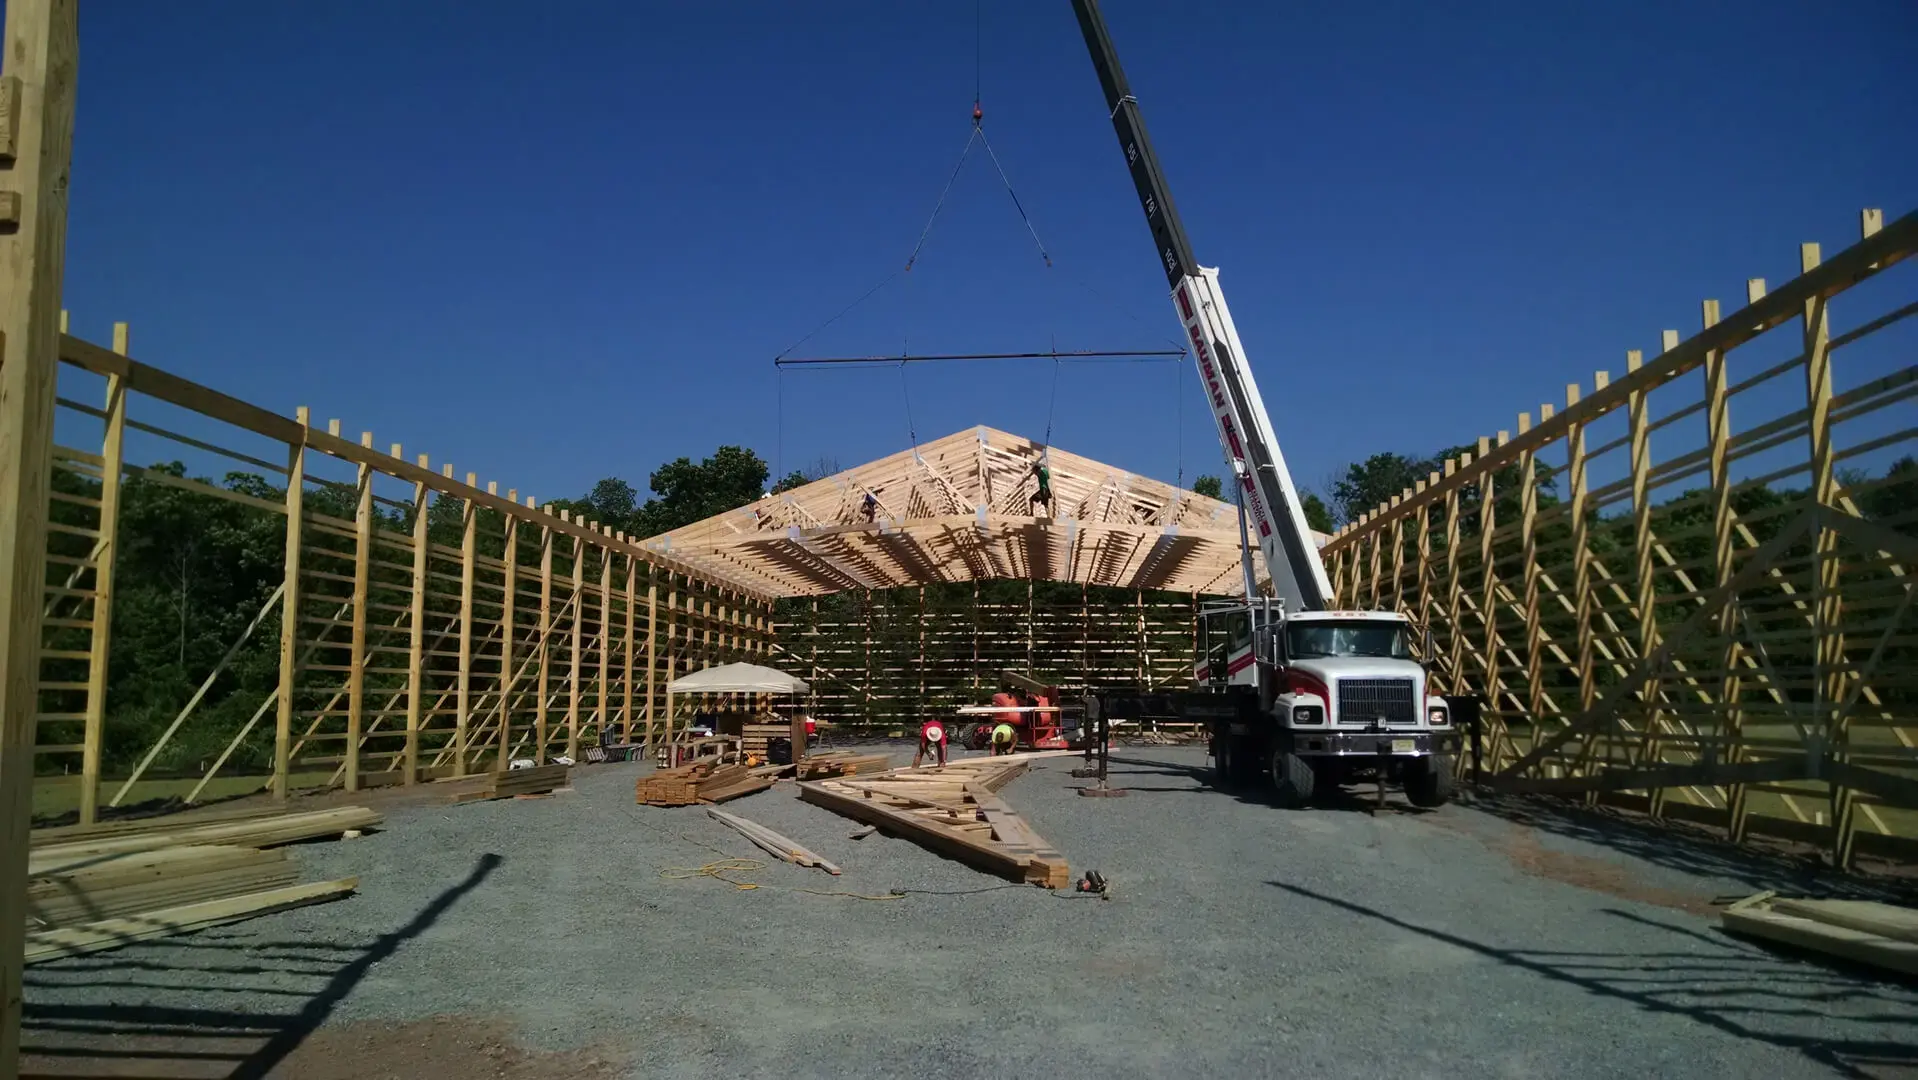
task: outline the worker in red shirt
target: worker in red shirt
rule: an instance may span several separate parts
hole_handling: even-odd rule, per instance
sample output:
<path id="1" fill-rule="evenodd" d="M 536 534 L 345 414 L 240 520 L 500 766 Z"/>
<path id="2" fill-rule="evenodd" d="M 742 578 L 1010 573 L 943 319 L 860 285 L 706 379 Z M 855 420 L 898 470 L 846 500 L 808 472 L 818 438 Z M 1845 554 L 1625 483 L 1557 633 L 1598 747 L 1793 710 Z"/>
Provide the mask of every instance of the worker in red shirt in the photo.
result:
<path id="1" fill-rule="evenodd" d="M 943 767 L 947 764 L 947 734 L 943 724 L 937 720 L 929 720 L 922 725 L 918 747 L 911 767 L 920 767 L 924 758 L 930 753 L 935 757 L 938 766 Z"/>

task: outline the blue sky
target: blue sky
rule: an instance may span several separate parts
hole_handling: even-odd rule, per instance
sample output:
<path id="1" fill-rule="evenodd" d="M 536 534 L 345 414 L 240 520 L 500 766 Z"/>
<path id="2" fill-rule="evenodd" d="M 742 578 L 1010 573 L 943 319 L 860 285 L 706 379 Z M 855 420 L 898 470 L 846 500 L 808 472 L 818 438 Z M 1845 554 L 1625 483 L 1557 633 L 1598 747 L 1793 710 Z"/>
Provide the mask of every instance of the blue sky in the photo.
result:
<path id="1" fill-rule="evenodd" d="M 789 469 L 826 456 L 847 467 L 904 448 L 911 427 L 922 441 L 985 422 L 1160 478 L 1219 471 L 1217 446 L 1193 376 L 1167 364 L 1064 367 L 1043 362 L 925 365 L 896 369 L 775 374 L 772 356 L 902 265 L 967 137 L 975 74 L 974 3 L 590 2 L 96 3 L 85 3 L 66 291 L 77 334 L 104 342 L 115 319 L 132 323 L 136 357 L 280 412 L 299 406 L 541 498 L 572 496 L 607 474 L 644 484 L 660 461 L 738 442 Z M 1908 213 L 1918 188 L 1918 79 L 1908 66 L 1918 9 L 1903 0 L 1571 4 L 1359 2 L 1331 5 L 1106 0 L 1105 10 L 1200 261 L 1217 267 L 1295 477 L 1312 487 L 1339 465 L 1381 449 L 1425 451 L 1512 426 L 1514 414 L 1656 342 L 1660 327 L 1696 328 L 1699 298 L 1740 302 L 1747 276 L 1792 277 L 1800 240 L 1849 245 L 1861 206 Z M 983 0 L 982 78 L 987 131 L 1056 263 L 1045 268 L 986 159 L 968 161 L 918 265 L 801 350 L 834 354 L 1161 347 L 1179 331 L 1067 0 Z"/>

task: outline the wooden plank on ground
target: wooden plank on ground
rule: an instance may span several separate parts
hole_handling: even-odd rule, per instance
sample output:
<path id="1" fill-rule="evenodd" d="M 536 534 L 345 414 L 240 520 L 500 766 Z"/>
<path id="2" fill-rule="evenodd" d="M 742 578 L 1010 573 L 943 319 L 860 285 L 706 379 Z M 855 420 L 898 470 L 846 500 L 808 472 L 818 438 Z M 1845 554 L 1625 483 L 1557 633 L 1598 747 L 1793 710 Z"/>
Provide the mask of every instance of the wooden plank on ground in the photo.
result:
<path id="1" fill-rule="evenodd" d="M 1918 975 L 1918 944 L 1779 912 L 1762 903 L 1745 906 L 1735 906 L 1721 913 L 1721 921 L 1727 931 L 1813 951 L 1845 960 L 1895 971 L 1905 975 Z"/>
<path id="2" fill-rule="evenodd" d="M 349 895 L 357 888 L 358 878 L 350 877 L 332 881 L 286 887 L 155 911 L 132 917 L 108 919 L 77 926 L 27 933 L 26 960 L 27 964 L 112 949 L 136 942 L 199 930 L 311 904 L 329 901 Z"/>
<path id="3" fill-rule="evenodd" d="M 1776 912 L 1911 943 L 1918 943 L 1918 910 L 1874 901 L 1791 899 L 1778 898 L 1771 901 L 1769 906 Z"/>

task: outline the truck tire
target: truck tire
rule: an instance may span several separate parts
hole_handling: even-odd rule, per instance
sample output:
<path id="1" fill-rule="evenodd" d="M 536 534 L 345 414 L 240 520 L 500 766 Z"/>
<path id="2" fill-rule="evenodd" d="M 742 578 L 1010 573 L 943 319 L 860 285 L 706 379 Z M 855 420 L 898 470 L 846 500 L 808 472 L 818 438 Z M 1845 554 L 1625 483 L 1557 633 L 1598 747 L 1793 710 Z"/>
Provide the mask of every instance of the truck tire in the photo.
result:
<path id="1" fill-rule="evenodd" d="M 1213 780 L 1215 787 L 1228 788 L 1234 786 L 1233 767 L 1231 749 L 1233 740 L 1228 737 L 1214 737 L 1211 744 L 1210 753 L 1213 759 Z"/>
<path id="2" fill-rule="evenodd" d="M 1454 787 L 1454 765 L 1450 755 L 1434 754 L 1419 762 L 1418 766 L 1409 770 L 1403 783 L 1408 801 L 1415 807 L 1431 808 L 1443 805 L 1451 799 Z"/>
<path id="3" fill-rule="evenodd" d="M 1281 750 L 1273 752 L 1271 769 L 1276 801 L 1284 808 L 1297 808 L 1309 802 L 1314 793 L 1316 778 L 1311 764 L 1300 756 Z"/>

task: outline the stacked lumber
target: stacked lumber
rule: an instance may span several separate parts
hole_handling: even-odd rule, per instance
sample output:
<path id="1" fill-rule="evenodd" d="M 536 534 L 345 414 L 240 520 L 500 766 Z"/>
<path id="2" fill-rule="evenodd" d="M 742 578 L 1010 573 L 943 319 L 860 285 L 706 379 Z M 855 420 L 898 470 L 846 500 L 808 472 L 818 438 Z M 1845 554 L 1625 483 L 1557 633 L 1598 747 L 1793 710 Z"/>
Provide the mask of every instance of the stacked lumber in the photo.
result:
<path id="1" fill-rule="evenodd" d="M 772 724 L 744 724 L 741 731 L 741 749 L 748 758 L 756 758 L 763 762 L 767 760 L 769 743 L 771 739 L 784 738 L 791 738 L 792 724 L 783 722 Z"/>
<path id="2" fill-rule="evenodd" d="M 698 803 L 717 803 L 770 788 L 776 782 L 771 775 L 755 775 L 755 770 L 738 763 L 722 765 L 708 760 L 672 769 L 659 770 L 638 780 L 636 786 L 637 804 L 660 806 L 683 806 Z"/>
<path id="3" fill-rule="evenodd" d="M 1848 961 L 1875 966 L 1908 975 L 1918 975 L 1918 909 L 1870 901 L 1797 899 L 1782 898 L 1766 891 L 1735 903 L 1721 915 L 1721 923 L 1727 931 L 1822 953 Z"/>
<path id="4" fill-rule="evenodd" d="M 127 943 L 195 930 L 348 895 L 357 888 L 357 878 L 298 885 L 298 870 L 282 846 L 297 841 L 339 836 L 380 823 L 380 814 L 361 807 L 287 813 L 274 808 L 175 819 L 159 818 L 58 830 L 34 837 L 29 857 L 26 958 L 28 963 L 116 948 Z"/>
<path id="5" fill-rule="evenodd" d="M 1031 759 L 1071 754 L 1055 751 L 954 761 L 944 766 L 899 769 L 873 774 L 800 782 L 801 799 L 862 821 L 990 873 L 1049 888 L 1061 888 L 1071 883 L 1067 861 L 996 794 L 1027 767 Z"/>
<path id="6" fill-rule="evenodd" d="M 797 767 L 797 778 L 801 780 L 829 778 L 839 776 L 883 772 L 890 768 L 892 757 L 883 753 L 863 754 L 852 751 L 833 751 L 806 756 Z"/>
<path id="7" fill-rule="evenodd" d="M 569 784 L 570 765 L 548 765 L 528 768 L 490 772 L 477 787 L 452 795 L 452 802 L 482 801 L 548 793 Z"/>

